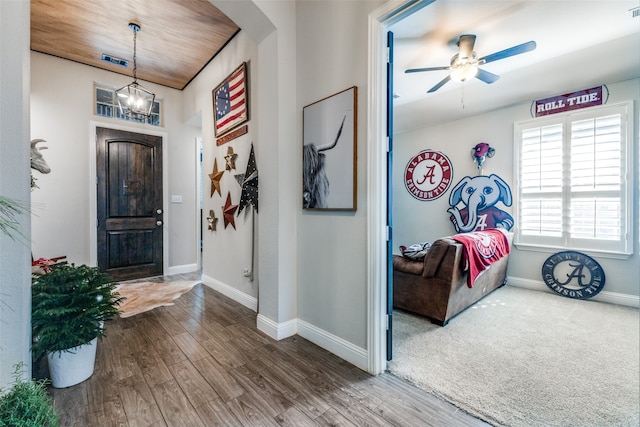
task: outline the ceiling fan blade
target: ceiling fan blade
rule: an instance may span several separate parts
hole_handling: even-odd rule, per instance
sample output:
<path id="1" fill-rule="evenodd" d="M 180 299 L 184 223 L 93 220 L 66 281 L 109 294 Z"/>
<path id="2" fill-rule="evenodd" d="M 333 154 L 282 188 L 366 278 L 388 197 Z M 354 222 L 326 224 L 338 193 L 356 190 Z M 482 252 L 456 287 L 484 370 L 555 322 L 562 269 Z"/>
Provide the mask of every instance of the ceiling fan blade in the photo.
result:
<path id="1" fill-rule="evenodd" d="M 459 37 L 458 45 L 459 47 L 459 59 L 464 59 L 471 58 L 473 51 L 475 43 L 476 37 L 475 35 L 468 34 L 464 34 Z"/>
<path id="2" fill-rule="evenodd" d="M 478 62 L 481 64 L 487 63 L 499 60 L 534 50 L 536 47 L 536 41 L 530 41 L 525 43 L 491 54 L 479 59 Z"/>
<path id="3" fill-rule="evenodd" d="M 475 77 L 484 82 L 488 84 L 494 83 L 496 81 L 501 77 L 497 75 L 489 72 L 482 69 L 478 69 L 478 73 Z"/>
<path id="4" fill-rule="evenodd" d="M 450 70 L 450 66 L 443 66 L 441 67 L 433 67 L 421 68 L 409 69 L 405 70 L 405 73 L 412 73 L 430 71 L 446 70 Z"/>
<path id="5" fill-rule="evenodd" d="M 426 92 L 428 93 L 432 93 L 436 91 L 450 80 L 451 80 L 451 78 L 449 74 L 447 77 L 446 77 L 430 89 Z"/>

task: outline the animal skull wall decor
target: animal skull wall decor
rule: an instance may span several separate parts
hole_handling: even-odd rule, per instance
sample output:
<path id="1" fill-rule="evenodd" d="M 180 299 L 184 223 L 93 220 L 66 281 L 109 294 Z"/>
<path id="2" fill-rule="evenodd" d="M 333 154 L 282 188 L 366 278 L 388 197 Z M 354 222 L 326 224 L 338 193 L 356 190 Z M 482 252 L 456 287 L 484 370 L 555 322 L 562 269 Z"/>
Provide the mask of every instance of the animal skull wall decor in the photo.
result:
<path id="1" fill-rule="evenodd" d="M 42 156 L 41 150 L 47 149 L 49 147 L 38 147 L 37 144 L 41 142 L 47 142 L 42 139 L 33 139 L 31 142 L 30 160 L 30 164 L 31 168 L 36 170 L 44 174 L 48 174 L 51 170 L 49 166 Z"/>
<path id="2" fill-rule="evenodd" d="M 44 146 L 38 147 L 37 143 L 46 142 L 45 140 L 41 139 L 33 139 L 30 144 L 31 144 L 30 155 L 30 168 L 36 170 L 43 174 L 48 174 L 51 170 L 47 163 L 44 159 L 42 155 L 41 150 L 49 148 Z M 34 176 L 32 171 L 31 173 L 31 181 L 30 185 L 32 191 L 37 188 L 39 188 L 35 181 L 37 180 Z"/>

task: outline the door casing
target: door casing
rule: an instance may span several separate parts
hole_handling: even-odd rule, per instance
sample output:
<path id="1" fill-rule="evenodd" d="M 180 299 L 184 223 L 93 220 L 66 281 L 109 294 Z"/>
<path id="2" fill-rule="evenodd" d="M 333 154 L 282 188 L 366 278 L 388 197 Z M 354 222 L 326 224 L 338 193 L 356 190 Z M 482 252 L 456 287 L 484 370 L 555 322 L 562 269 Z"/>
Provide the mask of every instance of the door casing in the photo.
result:
<path id="1" fill-rule="evenodd" d="M 386 129 L 387 121 L 386 115 L 387 85 L 386 79 L 387 45 L 387 32 L 389 27 L 411 14 L 434 2 L 436 0 L 392 0 L 370 13 L 368 21 L 368 94 L 368 109 L 367 114 L 369 145 L 367 162 L 369 169 L 367 187 L 368 192 L 367 209 L 368 216 L 367 233 L 368 250 L 367 261 L 367 371 L 374 375 L 384 372 L 387 366 L 386 314 L 387 308 L 387 253 L 386 249 L 387 199 Z"/>

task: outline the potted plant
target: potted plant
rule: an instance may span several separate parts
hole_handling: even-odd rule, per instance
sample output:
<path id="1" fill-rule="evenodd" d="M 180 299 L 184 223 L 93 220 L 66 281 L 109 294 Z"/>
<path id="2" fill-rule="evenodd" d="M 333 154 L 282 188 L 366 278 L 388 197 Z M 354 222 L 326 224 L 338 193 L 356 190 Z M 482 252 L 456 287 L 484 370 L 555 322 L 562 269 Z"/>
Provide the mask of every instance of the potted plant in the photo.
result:
<path id="1" fill-rule="evenodd" d="M 33 381 L 23 379 L 22 371 L 24 364 L 18 364 L 14 373 L 15 380 L 10 389 L 0 391 L 0 426 L 43 427 L 53 427 L 58 426 L 58 417 L 54 410 L 51 399 L 46 390 L 46 381 Z"/>
<path id="2" fill-rule="evenodd" d="M 53 387 L 60 388 L 68 387 L 82 382 L 92 375 L 94 366 L 97 339 L 105 335 L 104 322 L 111 319 L 118 314 L 118 306 L 123 299 L 114 289 L 117 285 L 109 275 L 101 272 L 98 268 L 82 265 L 77 267 L 72 264 L 53 265 L 49 273 L 41 275 L 33 275 L 32 286 L 32 330 L 33 342 L 32 349 L 35 362 L 47 355 L 50 376 Z"/>
<path id="3" fill-rule="evenodd" d="M 30 212 L 29 204 L 4 196 L 0 196 L 0 232 L 15 240 L 25 239 L 19 228 L 18 216 Z"/>

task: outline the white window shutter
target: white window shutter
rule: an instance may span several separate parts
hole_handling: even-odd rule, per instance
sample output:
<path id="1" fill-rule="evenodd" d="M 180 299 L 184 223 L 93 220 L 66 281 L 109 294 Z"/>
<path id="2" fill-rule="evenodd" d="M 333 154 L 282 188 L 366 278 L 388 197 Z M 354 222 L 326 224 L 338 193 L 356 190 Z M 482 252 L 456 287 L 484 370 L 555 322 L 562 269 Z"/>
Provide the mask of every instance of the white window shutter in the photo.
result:
<path id="1" fill-rule="evenodd" d="M 573 113 L 559 114 L 516 124 L 516 165 L 518 190 L 516 203 L 517 215 L 516 244 L 555 248 L 627 254 L 632 251 L 630 215 L 632 199 L 631 189 L 632 183 L 627 182 L 627 176 L 631 173 L 632 163 L 625 158 L 629 148 L 629 133 L 628 117 L 632 117 L 632 102 L 592 108 Z"/>

